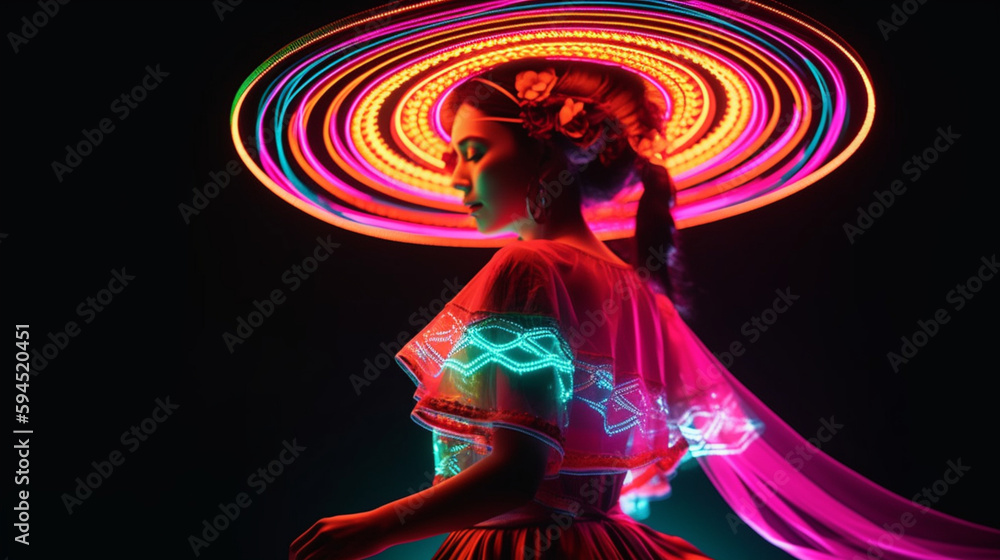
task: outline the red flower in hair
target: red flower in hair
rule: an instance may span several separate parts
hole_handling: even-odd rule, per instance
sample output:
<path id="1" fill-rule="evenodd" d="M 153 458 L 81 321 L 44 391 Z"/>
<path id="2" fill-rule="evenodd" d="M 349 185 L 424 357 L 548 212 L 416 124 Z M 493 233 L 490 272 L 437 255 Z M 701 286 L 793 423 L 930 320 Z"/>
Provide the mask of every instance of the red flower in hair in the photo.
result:
<path id="1" fill-rule="evenodd" d="M 530 103 L 522 106 L 521 116 L 524 119 L 523 126 L 527 129 L 529 136 L 539 139 L 547 139 L 551 138 L 551 133 L 555 126 L 555 119 L 550 104 L 546 103 Z"/>
<path id="2" fill-rule="evenodd" d="M 651 159 L 662 160 L 664 157 L 664 153 L 668 147 L 668 141 L 655 129 L 648 129 L 642 137 L 634 140 L 633 146 L 637 154 L 648 160 Z"/>
<path id="3" fill-rule="evenodd" d="M 518 73 L 515 80 L 515 86 L 518 98 L 528 101 L 540 102 L 546 99 L 549 95 L 558 78 L 557 77 L 553 68 L 549 68 L 541 72 L 537 72 L 529 70 Z"/>
<path id="4" fill-rule="evenodd" d="M 556 128 L 567 137 L 578 140 L 582 138 L 588 131 L 590 124 L 582 101 L 576 101 L 572 98 L 567 97 L 559 111 L 558 116 L 558 123 Z"/>
<path id="5" fill-rule="evenodd" d="M 614 137 L 608 141 L 601 151 L 598 156 L 599 160 L 602 165 L 608 166 L 620 156 L 624 149 L 626 142 L 624 138 Z"/>
<path id="6" fill-rule="evenodd" d="M 520 99 L 522 124 L 530 136 L 537 139 L 550 140 L 554 131 L 559 133 L 581 148 L 591 146 L 601 131 L 600 119 L 604 115 L 602 109 L 596 105 L 596 101 L 586 98 L 575 98 L 562 94 L 551 94 L 552 90 L 559 78 L 551 67 L 540 72 L 530 71 L 520 72 L 516 77 L 515 84 L 517 95 Z"/>

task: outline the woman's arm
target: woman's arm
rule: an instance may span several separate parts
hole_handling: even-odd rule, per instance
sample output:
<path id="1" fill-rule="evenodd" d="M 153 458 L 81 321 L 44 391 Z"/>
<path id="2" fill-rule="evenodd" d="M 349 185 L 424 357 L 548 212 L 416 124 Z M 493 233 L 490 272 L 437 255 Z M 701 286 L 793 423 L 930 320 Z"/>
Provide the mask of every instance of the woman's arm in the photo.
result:
<path id="1" fill-rule="evenodd" d="M 497 428 L 494 434 L 493 449 L 490 454 L 458 474 L 432 487 L 382 506 L 369 512 L 375 523 L 391 546 L 465 528 L 524 504 L 533 497 L 544 475 L 546 460 L 551 448 L 536 438 L 513 429 Z"/>
<path id="2" fill-rule="evenodd" d="M 467 527 L 500 514 L 525 503 L 533 497 L 544 475 L 545 466 L 550 447 L 537 439 L 514 429 L 498 428 L 494 435 L 492 453 L 460 473 L 430 488 L 364 513 L 335 516 L 319 520 L 289 546 L 290 560 L 347 559 L 367 558 L 392 546 Z"/>

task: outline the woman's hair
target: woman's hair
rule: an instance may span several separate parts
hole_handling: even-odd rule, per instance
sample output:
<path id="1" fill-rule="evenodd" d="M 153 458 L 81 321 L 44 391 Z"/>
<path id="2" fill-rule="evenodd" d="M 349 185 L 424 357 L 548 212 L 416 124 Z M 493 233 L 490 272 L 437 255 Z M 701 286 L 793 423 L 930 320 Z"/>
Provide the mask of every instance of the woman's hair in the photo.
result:
<path id="1" fill-rule="evenodd" d="M 668 296 L 682 315 L 689 313 L 684 274 L 677 231 L 671 212 L 677 189 L 663 165 L 649 163 L 633 149 L 628 137 L 642 136 L 648 130 L 661 130 L 664 108 L 651 100 L 647 93 L 649 87 L 640 76 L 616 66 L 589 62 L 530 58 L 501 64 L 478 76 L 496 84 L 516 96 L 516 75 L 527 70 L 540 72 L 548 68 L 554 69 L 558 79 L 548 94 L 591 99 L 598 103 L 598 115 L 589 115 L 590 123 L 600 128 L 595 141 L 583 149 L 565 135 L 554 132 L 546 139 L 530 136 L 525 123 L 496 121 L 511 130 L 516 137 L 553 156 L 560 158 L 573 177 L 570 185 L 576 188 L 582 206 L 610 200 L 625 187 L 641 181 L 644 189 L 638 205 L 634 239 L 608 241 L 604 244 L 639 271 L 641 276 L 651 278 L 655 289 Z M 451 91 L 441 107 L 442 126 L 450 130 L 460 106 L 466 103 L 493 117 L 520 118 L 522 107 L 502 93 L 479 81 L 468 80 Z"/>

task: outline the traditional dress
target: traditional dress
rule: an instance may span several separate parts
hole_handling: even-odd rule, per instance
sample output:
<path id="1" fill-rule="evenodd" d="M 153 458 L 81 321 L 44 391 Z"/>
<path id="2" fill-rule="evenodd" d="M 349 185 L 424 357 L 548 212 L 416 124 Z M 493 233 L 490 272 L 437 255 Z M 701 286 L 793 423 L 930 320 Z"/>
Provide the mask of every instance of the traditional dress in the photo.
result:
<path id="1" fill-rule="evenodd" d="M 668 495 L 670 479 L 682 461 L 696 457 L 715 486 L 745 522 L 769 540 L 798 558 L 821 560 L 867 558 L 998 558 L 1000 532 L 924 509 L 877 486 L 815 449 L 738 383 L 681 319 L 671 302 L 631 266 L 552 239 L 508 243 L 395 357 L 417 386 L 412 418 L 433 433 L 436 485 L 488 455 L 496 426 L 518 429 L 550 446 L 544 481 L 528 504 L 448 535 L 434 559 L 703 559 L 708 557 L 682 538 L 657 532 L 626 514 L 621 505 Z M 890 536 L 887 527 L 906 513 L 922 521 L 905 527 L 905 538 Z M 646 267 L 666 266 L 651 258 Z"/>

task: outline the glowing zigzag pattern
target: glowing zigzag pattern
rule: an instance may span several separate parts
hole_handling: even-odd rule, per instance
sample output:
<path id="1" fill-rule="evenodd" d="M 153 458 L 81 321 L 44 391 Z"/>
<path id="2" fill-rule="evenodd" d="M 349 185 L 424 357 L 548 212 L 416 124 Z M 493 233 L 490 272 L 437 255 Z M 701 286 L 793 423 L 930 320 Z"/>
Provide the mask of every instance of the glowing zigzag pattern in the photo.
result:
<path id="1" fill-rule="evenodd" d="M 691 407 L 678 419 L 677 424 L 688 443 L 690 456 L 695 457 L 713 454 L 737 454 L 743 452 L 758 436 L 765 426 L 760 421 L 746 418 L 745 413 L 738 404 L 734 395 L 730 395 L 712 408 L 700 407 Z"/>
<path id="2" fill-rule="evenodd" d="M 574 370 L 572 356 L 569 346 L 553 324 L 526 328 L 518 321 L 502 315 L 492 315 L 469 326 L 454 347 L 453 355 L 443 362 L 442 369 L 450 369 L 467 378 L 497 366 L 516 375 L 528 375 L 551 371 L 556 372 L 553 379 L 557 386 L 556 396 L 563 406 L 572 399 L 572 376 Z"/>
<path id="3" fill-rule="evenodd" d="M 565 420 L 564 429 L 574 421 L 590 430 L 600 428 L 608 441 L 617 441 L 627 455 L 632 441 L 660 441 L 665 450 L 686 442 L 687 452 L 681 460 L 704 455 L 740 453 L 753 441 L 763 427 L 760 422 L 747 418 L 734 396 L 688 407 L 677 418 L 668 404 L 664 388 L 649 386 L 637 375 L 615 375 L 611 361 L 597 356 L 574 356 L 554 320 L 548 317 L 513 314 L 488 314 L 463 328 L 455 315 L 443 312 L 435 328 L 424 332 L 412 345 L 420 357 L 427 360 L 426 371 L 436 372 L 429 380 L 446 382 L 441 385 L 458 401 L 485 408 L 483 397 L 494 394 L 497 376 L 509 376 L 511 382 L 528 379 L 528 383 L 519 387 L 521 401 L 512 406 L 528 403 L 539 416 Z M 486 455 L 487 449 L 466 436 L 435 431 L 433 440 L 436 474 L 447 478 L 460 472 Z"/>

